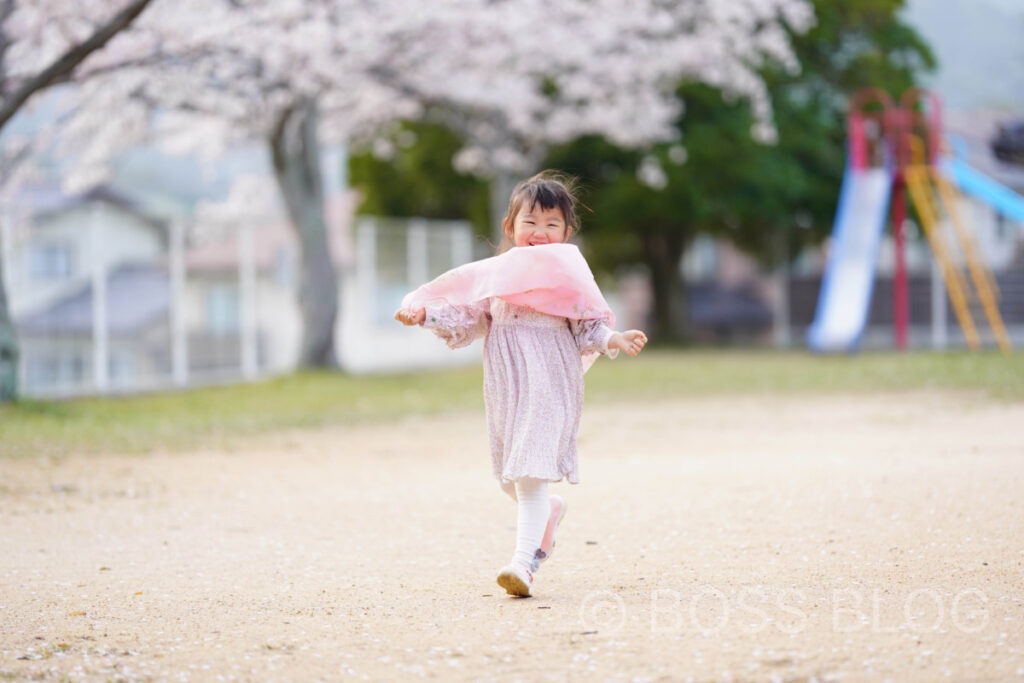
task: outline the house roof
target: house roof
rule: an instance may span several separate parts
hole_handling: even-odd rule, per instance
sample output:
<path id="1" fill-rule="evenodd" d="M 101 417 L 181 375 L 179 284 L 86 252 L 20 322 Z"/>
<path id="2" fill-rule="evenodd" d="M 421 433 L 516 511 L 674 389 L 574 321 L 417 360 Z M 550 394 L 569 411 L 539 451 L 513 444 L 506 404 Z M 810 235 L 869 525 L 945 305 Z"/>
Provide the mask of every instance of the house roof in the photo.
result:
<path id="1" fill-rule="evenodd" d="M 56 184 L 40 184 L 21 188 L 13 201 L 29 210 L 35 219 L 43 219 L 69 211 L 96 202 L 103 202 L 135 216 L 147 225 L 162 231 L 164 227 L 164 222 L 153 216 L 127 195 L 109 186 L 99 186 L 81 194 L 67 194 Z"/>
<path id="2" fill-rule="evenodd" d="M 146 213 L 171 220 L 191 220 L 200 201 L 223 201 L 229 194 L 233 183 L 240 174 L 256 174 L 272 176 L 269 152 L 265 145 L 232 146 L 214 159 L 203 159 L 201 154 L 168 154 L 156 146 L 139 146 L 131 148 L 119 157 L 115 165 L 111 185 L 131 197 Z"/>
<path id="3" fill-rule="evenodd" d="M 137 333 L 167 317 L 170 300 L 169 280 L 166 273 L 149 265 L 128 265 L 117 268 L 110 273 L 107 283 L 107 312 L 110 335 L 129 335 Z M 21 335 L 75 335 L 92 334 L 93 291 L 91 283 L 77 291 L 52 303 L 47 307 L 16 319 L 15 324 Z"/>

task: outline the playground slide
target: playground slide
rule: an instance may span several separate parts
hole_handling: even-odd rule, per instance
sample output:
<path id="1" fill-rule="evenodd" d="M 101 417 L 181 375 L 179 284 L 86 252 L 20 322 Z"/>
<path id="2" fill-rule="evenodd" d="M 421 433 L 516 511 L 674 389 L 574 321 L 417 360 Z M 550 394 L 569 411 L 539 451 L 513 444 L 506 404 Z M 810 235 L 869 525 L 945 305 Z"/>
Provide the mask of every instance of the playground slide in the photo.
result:
<path id="1" fill-rule="evenodd" d="M 944 173 L 952 179 L 962 192 L 973 196 L 988 204 L 1011 220 L 1019 223 L 1024 224 L 1024 198 L 1011 190 L 974 169 L 961 159 L 955 158 L 942 163 L 941 167 Z"/>
<path id="2" fill-rule="evenodd" d="M 852 351 L 858 346 L 867 319 L 880 243 L 886 222 L 892 183 L 891 171 L 885 168 L 857 169 L 847 166 L 834 225 L 831 246 L 814 320 L 808 331 L 808 343 L 811 349 L 819 352 Z"/>

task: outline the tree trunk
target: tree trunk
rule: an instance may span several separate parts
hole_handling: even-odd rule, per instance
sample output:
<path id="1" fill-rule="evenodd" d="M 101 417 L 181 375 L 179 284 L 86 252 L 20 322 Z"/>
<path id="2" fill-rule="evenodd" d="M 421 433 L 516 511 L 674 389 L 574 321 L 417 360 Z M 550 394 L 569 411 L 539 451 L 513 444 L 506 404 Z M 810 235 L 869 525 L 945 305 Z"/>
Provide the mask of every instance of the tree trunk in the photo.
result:
<path id="1" fill-rule="evenodd" d="M 326 224 L 317 130 L 317 101 L 305 97 L 282 114 L 271 136 L 270 143 L 275 176 L 282 192 L 290 219 L 298 237 L 300 257 L 300 287 L 299 300 L 303 324 L 303 333 L 299 364 L 304 367 L 325 367 L 335 365 L 334 332 L 338 308 L 339 285 L 331 254 Z"/>
<path id="2" fill-rule="evenodd" d="M 654 316 L 651 337 L 660 341 L 680 342 L 686 340 L 687 325 L 686 316 L 685 284 L 680 273 L 680 262 L 686 241 L 685 236 L 677 232 L 655 231 L 643 235 L 643 248 L 645 260 L 650 270 L 652 280 Z"/>
<path id="3" fill-rule="evenodd" d="M 792 343 L 790 331 L 789 269 L 788 242 L 787 229 L 783 226 L 777 228 L 773 237 L 775 264 L 772 275 L 773 288 L 775 295 L 773 299 L 773 343 L 778 348 L 789 348 Z"/>
<path id="4" fill-rule="evenodd" d="M 18 365 L 19 351 L 15 328 L 11 319 L 6 291 L 4 284 L 4 256 L 0 253 L 0 402 L 14 401 L 18 395 Z M 0 226 L 1 230 L 7 226 Z"/>

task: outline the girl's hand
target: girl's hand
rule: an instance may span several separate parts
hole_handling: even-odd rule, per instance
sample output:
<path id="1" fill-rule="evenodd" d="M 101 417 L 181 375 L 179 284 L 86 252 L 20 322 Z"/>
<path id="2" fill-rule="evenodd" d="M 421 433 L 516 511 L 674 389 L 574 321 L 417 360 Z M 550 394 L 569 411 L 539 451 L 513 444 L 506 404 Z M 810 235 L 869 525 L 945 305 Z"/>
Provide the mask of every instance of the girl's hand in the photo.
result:
<path id="1" fill-rule="evenodd" d="M 394 319 L 407 326 L 413 326 L 422 324 L 425 319 L 425 309 L 422 308 L 414 312 L 411 312 L 405 309 L 399 309 L 394 315 Z"/>
<path id="2" fill-rule="evenodd" d="M 632 357 L 637 356 L 647 343 L 647 337 L 641 330 L 628 330 L 622 333 L 617 332 L 612 335 L 608 342 L 608 348 L 617 348 Z"/>

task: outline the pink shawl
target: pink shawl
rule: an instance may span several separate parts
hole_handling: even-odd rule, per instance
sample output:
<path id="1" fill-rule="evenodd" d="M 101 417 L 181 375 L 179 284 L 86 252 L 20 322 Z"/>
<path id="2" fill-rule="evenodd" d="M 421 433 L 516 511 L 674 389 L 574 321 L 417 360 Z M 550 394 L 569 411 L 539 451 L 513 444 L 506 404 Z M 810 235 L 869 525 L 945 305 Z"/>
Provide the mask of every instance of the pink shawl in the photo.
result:
<path id="1" fill-rule="evenodd" d="M 457 306 L 479 304 L 492 297 L 500 297 L 510 303 L 529 307 L 546 314 L 580 320 L 601 318 L 609 328 L 614 328 L 615 317 L 600 291 L 588 265 L 577 247 L 571 244 L 557 243 L 546 245 L 513 248 L 502 254 L 461 266 L 447 272 L 405 296 L 401 307 L 411 312 L 439 303 Z M 589 367 L 593 359 L 584 359 L 584 367 Z"/>

